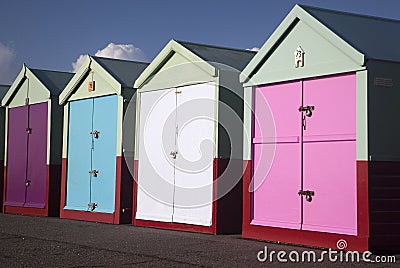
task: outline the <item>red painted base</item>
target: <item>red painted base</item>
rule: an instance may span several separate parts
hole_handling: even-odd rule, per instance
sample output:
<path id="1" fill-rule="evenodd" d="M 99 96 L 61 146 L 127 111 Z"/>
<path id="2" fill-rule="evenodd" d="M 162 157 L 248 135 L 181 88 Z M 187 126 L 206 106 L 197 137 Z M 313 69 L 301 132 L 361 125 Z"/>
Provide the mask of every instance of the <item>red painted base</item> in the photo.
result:
<path id="1" fill-rule="evenodd" d="M 4 183 L 4 162 L 2 159 L 0 162 L 0 212 L 3 212 L 3 199 Z"/>
<path id="2" fill-rule="evenodd" d="M 4 209 L 4 213 L 17 214 L 27 215 L 38 216 L 48 216 L 48 209 L 46 208 L 34 208 L 20 207 L 6 206 L 5 204 Z"/>
<path id="3" fill-rule="evenodd" d="M 59 217 L 59 203 L 60 197 L 59 193 L 60 191 L 61 165 L 47 165 L 46 176 L 46 191 L 45 204 L 44 208 L 21 207 L 17 206 L 11 206 L 3 205 L 3 213 L 19 214 L 37 216 L 52 216 Z M 4 188 L 3 201 L 5 201 L 6 190 L 7 170 L 6 166 L 4 166 Z"/>
<path id="4" fill-rule="evenodd" d="M 163 222 L 152 221 L 142 220 L 136 220 L 135 218 L 134 223 L 135 226 L 150 227 L 164 229 L 175 230 L 180 231 L 193 232 L 211 234 L 216 234 L 216 230 L 215 226 L 208 227 L 188 224 L 171 223 Z"/>
<path id="5" fill-rule="evenodd" d="M 358 209 L 357 213 L 358 219 L 358 236 L 344 235 L 318 232 L 280 228 L 252 225 L 250 224 L 251 220 L 252 195 L 248 190 L 251 182 L 252 174 L 252 163 L 249 159 L 243 163 L 244 170 L 243 181 L 243 227 L 242 234 L 243 238 L 248 238 L 260 240 L 264 240 L 282 243 L 295 244 L 303 245 L 313 247 L 337 249 L 337 241 L 341 239 L 346 240 L 347 244 L 346 250 L 365 251 L 369 249 L 368 238 L 368 189 L 368 162 L 357 162 L 357 187 Z"/>
<path id="6" fill-rule="evenodd" d="M 119 224 L 119 219 L 120 218 L 116 217 L 115 213 L 111 214 L 106 213 L 90 212 L 83 211 L 67 210 L 61 209 L 60 214 L 60 218 L 61 218 L 86 221 L 93 222 L 97 222 L 113 224 Z"/>

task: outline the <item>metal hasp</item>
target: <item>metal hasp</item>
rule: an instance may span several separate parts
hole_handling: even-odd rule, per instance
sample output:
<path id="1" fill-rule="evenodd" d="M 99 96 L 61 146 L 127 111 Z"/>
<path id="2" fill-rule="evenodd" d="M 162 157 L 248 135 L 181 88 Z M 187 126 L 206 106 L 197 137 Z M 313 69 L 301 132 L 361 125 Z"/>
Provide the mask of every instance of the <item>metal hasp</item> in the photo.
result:
<path id="1" fill-rule="evenodd" d="M 99 170 L 89 170 L 89 174 L 94 175 L 92 176 L 97 177 L 97 175 L 99 172 Z"/>
<path id="2" fill-rule="evenodd" d="M 97 208 L 98 204 L 93 202 L 89 202 L 91 203 L 88 203 L 88 210 L 93 211 Z"/>
<path id="3" fill-rule="evenodd" d="M 316 195 L 315 194 L 314 191 L 304 190 L 299 190 L 298 195 L 305 196 L 306 196 L 306 201 L 311 202 L 312 200 L 312 196 Z"/>
<path id="4" fill-rule="evenodd" d="M 312 115 L 312 111 L 315 110 L 315 106 L 300 106 L 298 110 L 301 112 L 306 112 L 306 116 L 309 117 L 313 116 Z"/>
<path id="5" fill-rule="evenodd" d="M 100 131 L 96 130 L 92 131 L 90 131 L 90 134 L 93 135 L 94 138 L 97 139 L 99 138 Z"/>
<path id="6" fill-rule="evenodd" d="M 176 157 L 178 153 L 177 151 L 171 151 L 170 154 L 173 159 L 176 159 Z"/>

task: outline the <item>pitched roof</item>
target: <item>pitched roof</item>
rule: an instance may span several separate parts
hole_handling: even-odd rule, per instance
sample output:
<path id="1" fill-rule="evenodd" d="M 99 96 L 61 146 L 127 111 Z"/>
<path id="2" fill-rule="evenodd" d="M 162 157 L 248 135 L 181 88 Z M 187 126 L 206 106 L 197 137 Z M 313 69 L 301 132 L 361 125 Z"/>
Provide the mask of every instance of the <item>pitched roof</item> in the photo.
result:
<path id="1" fill-rule="evenodd" d="M 127 87 L 131 88 L 138 77 L 149 64 L 144 62 L 130 61 L 115 59 L 99 57 L 95 56 L 90 56 L 95 60 L 115 78 L 123 87 Z"/>
<path id="2" fill-rule="evenodd" d="M 43 84 L 50 92 L 50 94 L 55 96 L 59 95 L 70 80 L 73 76 L 75 74 L 71 73 L 46 70 L 34 69 L 30 69 L 32 72 Z"/>
<path id="3" fill-rule="evenodd" d="M 345 41 L 364 54 L 366 58 L 373 59 L 377 59 L 393 61 L 400 61 L 400 50 L 397 45 L 400 41 L 399 31 L 400 33 L 400 21 L 398 20 L 388 19 L 363 15 L 336 11 L 302 5 L 299 6 L 327 27 Z"/>
<path id="4" fill-rule="evenodd" d="M 10 85 L 0 85 L 0 103 L 1 101 L 4 97 L 8 91 L 10 87 Z"/>
<path id="5" fill-rule="evenodd" d="M 250 61 L 257 52 L 247 50 L 230 48 L 216 46 L 210 45 L 187 42 L 181 41 L 175 41 L 177 42 L 204 60 L 208 62 L 214 66 L 218 68 L 218 64 L 214 63 L 221 63 L 227 65 L 236 69 L 242 71 L 244 68 Z"/>

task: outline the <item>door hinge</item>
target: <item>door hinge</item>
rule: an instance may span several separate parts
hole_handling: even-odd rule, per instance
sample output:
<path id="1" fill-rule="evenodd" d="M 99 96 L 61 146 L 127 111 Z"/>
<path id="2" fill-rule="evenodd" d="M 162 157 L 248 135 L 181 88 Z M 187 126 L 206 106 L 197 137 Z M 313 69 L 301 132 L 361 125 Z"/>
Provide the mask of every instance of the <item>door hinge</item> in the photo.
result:
<path id="1" fill-rule="evenodd" d="M 182 94 L 182 91 L 177 91 L 174 93 L 178 94 Z"/>
<path id="2" fill-rule="evenodd" d="M 88 205 L 88 210 L 93 211 L 97 208 L 98 204 L 93 202 L 89 202 Z"/>

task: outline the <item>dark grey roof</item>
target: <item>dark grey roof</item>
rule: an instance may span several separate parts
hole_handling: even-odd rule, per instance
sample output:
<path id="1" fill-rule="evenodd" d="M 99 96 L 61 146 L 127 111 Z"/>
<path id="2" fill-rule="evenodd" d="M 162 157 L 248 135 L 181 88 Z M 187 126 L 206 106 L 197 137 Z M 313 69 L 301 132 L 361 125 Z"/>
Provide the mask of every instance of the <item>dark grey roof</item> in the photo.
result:
<path id="1" fill-rule="evenodd" d="M 144 62 L 131 61 L 115 59 L 99 57 L 91 56 L 104 68 L 124 87 L 129 87 L 129 88 L 133 87 L 135 81 L 144 70 L 149 64 Z"/>
<path id="2" fill-rule="evenodd" d="M 182 45 L 201 58 L 206 61 L 218 68 L 218 64 L 214 63 L 221 63 L 234 68 L 240 71 L 242 71 L 254 56 L 257 53 L 252 51 L 247 50 L 230 48 L 209 45 L 180 41 L 176 41 Z"/>
<path id="3" fill-rule="evenodd" d="M 74 73 L 62 72 L 45 70 L 35 69 L 30 69 L 35 76 L 43 83 L 50 92 L 50 94 L 54 96 L 58 96 L 62 91 L 74 75 Z"/>
<path id="4" fill-rule="evenodd" d="M 0 85 L 0 103 L 1 101 L 8 91 L 10 87 L 10 85 Z"/>
<path id="5" fill-rule="evenodd" d="M 342 12 L 301 5 L 300 6 L 305 10 L 349 44 L 359 51 L 364 54 L 366 58 L 373 59 L 377 59 L 393 61 L 400 61 L 400 50 L 398 45 L 400 41 L 400 21 L 396 20 L 369 16 Z"/>

